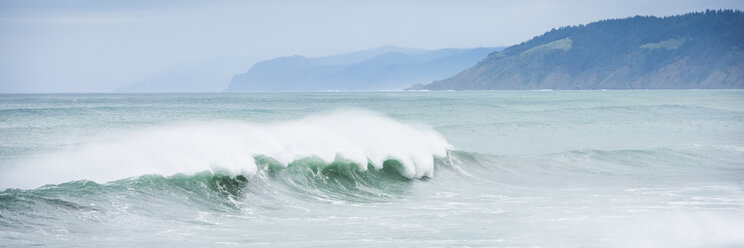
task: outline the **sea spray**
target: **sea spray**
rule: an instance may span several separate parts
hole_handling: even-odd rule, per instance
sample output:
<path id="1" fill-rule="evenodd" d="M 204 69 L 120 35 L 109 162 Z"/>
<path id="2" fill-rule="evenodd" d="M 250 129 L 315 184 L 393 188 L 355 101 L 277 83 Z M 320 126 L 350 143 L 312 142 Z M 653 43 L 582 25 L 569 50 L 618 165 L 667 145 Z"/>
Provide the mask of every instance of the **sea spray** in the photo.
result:
<path id="1" fill-rule="evenodd" d="M 152 174 L 167 176 L 177 174 L 192 174 L 205 171 L 226 171 L 233 175 L 253 175 L 257 172 L 256 157 L 267 157 L 284 167 L 295 161 L 307 158 L 316 158 L 326 163 L 337 161 L 353 163 L 362 171 L 367 170 L 370 164 L 372 168 L 381 169 L 386 160 L 395 160 L 400 164 L 398 173 L 407 178 L 434 177 L 434 158 L 445 157 L 451 147 L 442 135 L 422 124 L 406 124 L 375 113 L 359 110 L 345 110 L 306 117 L 298 120 L 268 123 L 257 123 L 234 121 L 211 121 L 183 124 L 166 124 L 134 131 L 121 138 L 110 140 L 102 138 L 81 146 L 53 153 L 36 159 L 21 161 L 0 174 L 0 188 L 17 187 L 25 188 L 84 179 L 101 183 L 124 178 Z"/>

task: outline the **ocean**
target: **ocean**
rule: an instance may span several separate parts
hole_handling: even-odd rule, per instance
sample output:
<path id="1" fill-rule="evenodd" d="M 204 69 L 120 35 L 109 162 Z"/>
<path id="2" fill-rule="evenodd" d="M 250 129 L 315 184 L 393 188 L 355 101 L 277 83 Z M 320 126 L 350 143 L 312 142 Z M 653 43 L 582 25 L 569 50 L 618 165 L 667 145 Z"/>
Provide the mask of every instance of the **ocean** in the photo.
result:
<path id="1" fill-rule="evenodd" d="M 338 92 L 316 93 L 92 94 L 0 95 L 0 246 L 181 247 L 694 247 L 744 247 L 744 90 L 642 90 L 638 91 L 484 91 L 462 92 Z"/>

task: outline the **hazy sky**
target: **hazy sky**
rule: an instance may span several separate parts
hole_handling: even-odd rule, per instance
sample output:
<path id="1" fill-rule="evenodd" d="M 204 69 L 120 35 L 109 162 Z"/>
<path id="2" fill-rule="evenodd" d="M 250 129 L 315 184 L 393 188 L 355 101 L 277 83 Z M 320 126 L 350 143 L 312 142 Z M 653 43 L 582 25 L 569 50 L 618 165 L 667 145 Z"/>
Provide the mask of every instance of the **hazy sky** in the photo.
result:
<path id="1" fill-rule="evenodd" d="M 292 55 L 319 56 L 392 45 L 405 47 L 433 49 L 453 47 L 506 46 L 525 41 L 554 27 L 583 24 L 603 19 L 643 15 L 663 16 L 720 8 L 744 9 L 744 0 L 621 0 L 599 1 L 580 0 L 560 1 L 484 1 L 470 0 L 448 1 L 228 1 L 102 0 L 0 0 L 0 92 L 107 92 L 155 74 L 181 66 L 228 58 L 244 63 L 236 73 L 249 68 L 253 62 L 274 57 Z"/>

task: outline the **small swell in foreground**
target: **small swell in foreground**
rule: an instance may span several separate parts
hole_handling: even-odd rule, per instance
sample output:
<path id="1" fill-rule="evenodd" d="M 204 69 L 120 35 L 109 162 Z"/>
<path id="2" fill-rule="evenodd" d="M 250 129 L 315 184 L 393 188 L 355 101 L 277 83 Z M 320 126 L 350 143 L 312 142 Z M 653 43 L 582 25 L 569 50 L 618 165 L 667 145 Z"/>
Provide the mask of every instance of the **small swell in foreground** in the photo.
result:
<path id="1" fill-rule="evenodd" d="M 110 140 L 103 138 L 78 148 L 57 152 L 40 158 L 19 161 L 0 174 L 0 188 L 32 188 L 47 184 L 54 184 L 84 179 L 101 183 L 120 179 L 145 175 L 160 175 L 167 176 L 179 174 L 191 175 L 207 171 L 248 176 L 257 174 L 259 164 L 264 163 L 274 166 L 285 167 L 311 160 L 319 162 L 313 164 L 348 164 L 356 166 L 356 170 L 382 169 L 386 161 L 394 161 L 396 170 L 402 177 L 410 178 L 434 177 L 434 159 L 447 156 L 447 152 L 451 147 L 441 134 L 424 125 L 406 124 L 368 111 L 340 111 L 291 121 L 261 124 L 235 121 L 216 121 L 155 127 L 133 132 L 120 139 Z"/>

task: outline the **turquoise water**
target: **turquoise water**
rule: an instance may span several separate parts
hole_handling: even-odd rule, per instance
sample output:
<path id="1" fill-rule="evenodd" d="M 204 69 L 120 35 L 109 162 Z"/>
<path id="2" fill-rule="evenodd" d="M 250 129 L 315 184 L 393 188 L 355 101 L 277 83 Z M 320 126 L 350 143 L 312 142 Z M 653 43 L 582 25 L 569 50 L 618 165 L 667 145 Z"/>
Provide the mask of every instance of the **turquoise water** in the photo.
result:
<path id="1" fill-rule="evenodd" d="M 395 247 L 399 246 L 580 247 L 731 247 L 744 246 L 744 132 L 744 91 L 508 91 L 500 92 L 406 92 L 244 94 L 154 94 L 0 95 L 0 246 L 52 245 L 60 246 L 343 246 Z"/>

